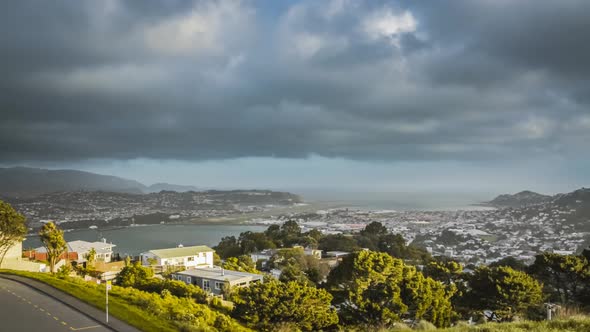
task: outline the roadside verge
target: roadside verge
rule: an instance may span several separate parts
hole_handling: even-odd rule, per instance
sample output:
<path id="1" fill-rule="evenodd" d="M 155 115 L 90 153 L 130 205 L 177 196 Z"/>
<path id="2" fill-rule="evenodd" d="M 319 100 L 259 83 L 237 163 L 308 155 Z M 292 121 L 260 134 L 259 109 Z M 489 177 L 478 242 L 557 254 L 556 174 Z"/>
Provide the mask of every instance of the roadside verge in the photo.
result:
<path id="1" fill-rule="evenodd" d="M 141 331 L 114 317 L 110 316 L 108 325 L 105 322 L 105 312 L 94 307 L 82 301 L 51 286 L 36 280 L 20 276 L 3 273 L 0 273 L 0 278 L 8 279 L 20 283 L 48 296 L 81 313 L 100 324 L 116 332 L 139 332 Z"/>

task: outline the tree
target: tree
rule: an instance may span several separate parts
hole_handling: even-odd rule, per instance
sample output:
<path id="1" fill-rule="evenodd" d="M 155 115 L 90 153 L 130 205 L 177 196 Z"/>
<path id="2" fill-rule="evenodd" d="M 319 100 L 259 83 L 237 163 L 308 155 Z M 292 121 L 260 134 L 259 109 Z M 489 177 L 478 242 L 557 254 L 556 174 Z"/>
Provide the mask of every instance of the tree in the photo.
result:
<path id="1" fill-rule="evenodd" d="M 301 234 L 301 229 L 297 222 L 293 220 L 287 220 L 281 227 L 282 238 L 293 237 L 299 237 Z"/>
<path id="2" fill-rule="evenodd" d="M 379 237 L 388 234 L 388 229 L 379 222 L 370 222 L 360 233 L 361 235 Z"/>
<path id="3" fill-rule="evenodd" d="M 257 251 L 276 247 L 273 241 L 266 236 L 265 233 L 261 233 L 248 231 L 240 234 L 238 241 L 241 249 L 241 254 L 249 254 Z"/>
<path id="4" fill-rule="evenodd" d="M 95 267 L 96 251 L 94 248 L 90 248 L 92 249 L 85 255 L 86 261 L 84 264 L 77 267 L 78 273 L 79 273 L 83 276 L 89 275 L 93 273 L 95 271 Z"/>
<path id="5" fill-rule="evenodd" d="M 276 245 L 277 247 L 281 247 L 283 246 L 282 241 L 281 226 L 277 224 L 273 224 L 268 227 L 264 232 L 267 238 L 271 239 Z"/>
<path id="6" fill-rule="evenodd" d="M 243 255 L 236 257 L 228 257 L 222 265 L 223 268 L 229 270 L 260 274 L 261 272 L 256 269 L 256 265 L 253 261 L 251 257 L 247 255 Z"/>
<path id="7" fill-rule="evenodd" d="M 529 267 L 529 272 L 544 283 L 545 289 L 550 295 L 550 300 L 556 302 L 568 304 L 585 304 L 585 299 L 590 287 L 590 265 L 584 256 L 566 255 L 561 255 L 553 253 L 546 253 L 536 256 L 535 262 Z"/>
<path id="8" fill-rule="evenodd" d="M 462 277 L 463 266 L 459 263 L 455 261 L 451 260 L 437 260 L 430 262 L 424 267 L 423 274 L 434 279 L 442 282 L 446 284 L 457 283 Z"/>
<path id="9" fill-rule="evenodd" d="M 120 271 L 115 280 L 117 284 L 123 287 L 133 287 L 146 281 L 153 276 L 153 270 L 150 268 L 144 267 L 137 261 L 133 263 L 126 266 Z"/>
<path id="10" fill-rule="evenodd" d="M 339 266 L 329 273 L 327 286 L 335 298 L 335 303 L 340 309 L 342 321 L 353 324 L 390 325 L 405 318 L 417 320 L 426 319 L 440 327 L 449 326 L 454 313 L 450 299 L 455 291 L 454 286 L 447 286 L 430 278 L 426 277 L 412 266 L 406 265 L 401 259 L 397 259 L 385 253 L 368 251 L 361 251 L 346 257 Z"/>
<path id="11" fill-rule="evenodd" d="M 283 248 L 285 249 L 280 249 L 272 256 L 268 262 L 268 267 L 282 270 L 280 280 L 285 282 L 290 281 L 296 281 L 306 283 L 311 281 L 316 284 L 322 282 L 329 272 L 329 268 L 326 263 L 322 263 L 318 258 L 312 255 L 306 255 L 302 248 Z"/>
<path id="12" fill-rule="evenodd" d="M 9 249 L 14 246 L 17 242 L 22 241 L 26 233 L 27 229 L 25 225 L 25 217 L 14 209 L 11 205 L 0 200 L 0 266 L 1 266 L 5 256 Z"/>
<path id="13" fill-rule="evenodd" d="M 242 250 L 235 236 L 228 236 L 222 238 L 218 245 L 214 248 L 221 258 L 234 257 L 238 256 L 242 254 Z"/>
<path id="14" fill-rule="evenodd" d="M 355 240 L 351 236 L 347 236 L 342 234 L 338 234 L 334 235 L 327 235 L 319 240 L 319 249 L 326 251 L 340 251 L 351 252 L 360 249 Z"/>
<path id="15" fill-rule="evenodd" d="M 516 315 L 524 315 L 527 311 L 540 305 L 543 299 L 542 288 L 541 284 L 532 277 L 524 272 L 515 270 L 509 267 L 497 267 L 491 268 L 483 266 L 476 269 L 469 279 L 469 290 L 466 296 L 466 300 L 471 308 L 478 310 L 494 310 L 498 315 L 503 316 L 509 319 Z"/>
<path id="16" fill-rule="evenodd" d="M 379 241 L 377 246 L 379 251 L 387 253 L 394 257 L 409 260 L 420 262 L 428 262 L 431 258 L 430 254 L 424 249 L 420 247 L 411 244 L 406 246 L 406 242 L 402 235 L 398 234 L 387 234 L 380 237 Z"/>
<path id="17" fill-rule="evenodd" d="M 276 280 L 269 280 L 263 283 L 259 283 L 237 290 L 232 297 L 234 304 L 232 316 L 242 321 L 251 328 L 262 331 L 269 331 L 280 324 L 289 324 L 304 331 L 316 331 L 338 324 L 338 316 L 335 309 L 331 307 L 332 296 L 325 290 L 306 286 L 297 282 L 284 283 Z"/>
<path id="18" fill-rule="evenodd" d="M 47 252 L 47 256 L 50 266 L 50 271 L 53 275 L 56 263 L 59 261 L 60 256 L 64 253 L 67 247 L 67 243 L 64 239 L 63 234 L 63 230 L 59 229 L 53 222 L 49 222 L 44 224 L 39 233 L 40 238 Z"/>
<path id="19" fill-rule="evenodd" d="M 489 267 L 496 267 L 505 266 L 510 267 L 515 270 L 522 271 L 526 271 L 527 269 L 527 265 L 523 262 L 511 256 L 508 256 L 490 264 L 489 263 Z"/>

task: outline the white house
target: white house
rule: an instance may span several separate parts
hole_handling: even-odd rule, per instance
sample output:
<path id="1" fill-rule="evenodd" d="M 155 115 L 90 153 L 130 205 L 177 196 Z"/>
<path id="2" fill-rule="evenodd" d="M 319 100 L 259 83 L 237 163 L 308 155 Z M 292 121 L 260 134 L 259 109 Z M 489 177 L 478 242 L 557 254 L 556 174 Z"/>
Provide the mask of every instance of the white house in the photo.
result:
<path id="1" fill-rule="evenodd" d="M 213 256 L 214 250 L 206 246 L 194 246 L 186 247 L 178 246 L 180 247 L 174 248 L 152 250 L 140 254 L 141 263 L 145 266 L 153 265 L 160 266 L 183 266 L 187 268 L 200 267 L 213 267 Z"/>
<path id="2" fill-rule="evenodd" d="M 78 259 L 76 260 L 78 263 L 82 263 L 86 261 L 86 257 L 89 252 L 94 249 L 96 253 L 95 260 L 98 261 L 107 263 L 111 262 L 113 254 L 113 249 L 116 245 L 106 242 L 106 239 L 102 239 L 102 242 L 90 242 L 86 241 L 78 240 L 67 242 L 67 252 L 72 253 L 74 252 L 78 254 Z M 46 253 L 46 247 L 40 247 L 35 249 L 36 252 L 41 253 Z"/>
<path id="3" fill-rule="evenodd" d="M 90 242 L 77 240 L 75 241 L 68 242 L 68 252 L 78 252 L 78 262 L 82 262 L 86 261 L 86 256 L 93 247 L 96 252 L 96 256 L 94 260 L 107 263 L 111 262 L 112 257 L 113 253 L 113 249 L 116 245 L 106 242 L 106 239 L 102 239 L 102 242 Z"/>

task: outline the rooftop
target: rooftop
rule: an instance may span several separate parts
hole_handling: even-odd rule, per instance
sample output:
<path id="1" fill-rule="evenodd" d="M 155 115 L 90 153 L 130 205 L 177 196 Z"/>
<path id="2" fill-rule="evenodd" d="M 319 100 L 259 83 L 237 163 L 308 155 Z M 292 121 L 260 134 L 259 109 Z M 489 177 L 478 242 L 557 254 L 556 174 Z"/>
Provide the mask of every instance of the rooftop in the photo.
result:
<path id="1" fill-rule="evenodd" d="M 108 253 L 112 252 L 112 248 L 117 246 L 111 243 L 101 242 L 91 242 L 79 240 L 67 242 L 67 251 L 70 252 L 84 253 L 90 251 L 93 247 L 97 253 Z M 35 249 L 38 252 L 46 252 L 46 247 L 40 247 Z"/>
<path id="2" fill-rule="evenodd" d="M 177 274 L 214 280 L 234 282 L 242 280 L 242 281 L 253 280 L 257 279 L 261 280 L 263 279 L 263 275 L 244 272 L 240 272 L 236 271 L 223 269 L 218 267 L 214 267 L 212 268 L 196 268 L 183 271 L 177 273 Z"/>
<path id="3" fill-rule="evenodd" d="M 206 252 L 213 252 L 214 250 L 207 246 L 200 245 L 202 246 L 179 247 L 175 248 L 162 249 L 150 250 L 149 252 L 161 258 L 169 258 L 180 257 L 193 256 L 199 253 Z"/>

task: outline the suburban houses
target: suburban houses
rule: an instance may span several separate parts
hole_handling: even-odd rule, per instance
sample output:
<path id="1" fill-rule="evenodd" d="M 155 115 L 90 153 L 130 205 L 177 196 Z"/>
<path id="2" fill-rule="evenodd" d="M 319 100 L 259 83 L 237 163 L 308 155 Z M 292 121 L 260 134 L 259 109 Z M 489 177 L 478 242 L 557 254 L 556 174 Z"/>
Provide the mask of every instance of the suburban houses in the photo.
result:
<path id="1" fill-rule="evenodd" d="M 116 245 L 106 242 L 105 238 L 100 242 L 90 242 L 78 240 L 67 242 L 67 247 L 66 252 L 64 255 L 68 260 L 77 262 L 78 263 L 82 263 L 86 262 L 87 257 L 91 250 L 94 249 L 96 254 L 95 259 L 98 262 L 102 262 L 107 263 L 111 262 L 113 254 L 113 249 Z M 45 247 L 39 247 L 33 250 L 35 259 L 40 261 L 47 260 Z"/>
<path id="2" fill-rule="evenodd" d="M 209 267 L 205 268 L 197 268 L 176 272 L 171 275 L 173 279 L 182 281 L 188 284 L 196 285 L 206 291 L 216 295 L 222 295 L 226 282 L 228 287 L 246 287 L 253 283 L 262 282 L 263 280 L 263 275 L 229 270 L 225 270 L 219 267 Z"/>
<path id="3" fill-rule="evenodd" d="M 140 254 L 140 258 L 141 264 L 145 266 L 176 267 L 192 268 L 199 267 L 213 267 L 213 256 L 214 250 L 206 246 L 193 246 L 185 247 L 181 245 L 176 248 L 160 249 L 147 251 Z"/>

